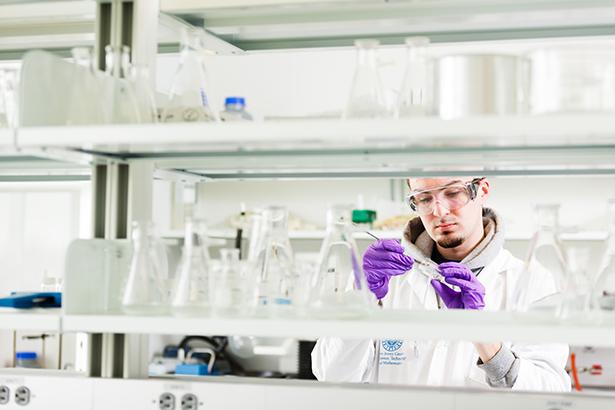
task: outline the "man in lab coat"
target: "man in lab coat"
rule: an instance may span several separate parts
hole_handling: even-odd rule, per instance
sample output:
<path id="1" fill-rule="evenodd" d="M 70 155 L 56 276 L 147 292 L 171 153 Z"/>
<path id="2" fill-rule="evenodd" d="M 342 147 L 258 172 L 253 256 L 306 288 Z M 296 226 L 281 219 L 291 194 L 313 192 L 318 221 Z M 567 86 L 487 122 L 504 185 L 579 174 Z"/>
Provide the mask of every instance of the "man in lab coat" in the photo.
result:
<path id="1" fill-rule="evenodd" d="M 504 234 L 501 220 L 493 210 L 484 207 L 490 191 L 489 182 L 484 178 L 461 178 L 420 178 L 407 180 L 412 190 L 408 202 L 420 216 L 407 223 L 402 244 L 394 240 L 380 240 L 370 246 L 364 256 L 363 265 L 369 287 L 385 309 L 471 309 L 491 311 L 505 310 L 511 306 L 513 293 L 523 268 L 523 262 L 503 248 Z M 565 370 L 569 349 L 565 344 L 534 344 L 502 342 L 492 343 L 388 339 L 382 340 L 345 340 L 335 337 L 320 338 L 312 353 L 312 369 L 318 380 L 336 382 L 369 382 L 447 386 L 478 386 L 554 392 L 571 391 L 570 379 Z M 532 289 L 531 300 L 535 301 L 555 293 L 553 277 L 547 270 L 531 273 L 542 277 Z M 444 278 L 444 284 L 415 271 L 433 261 Z"/>

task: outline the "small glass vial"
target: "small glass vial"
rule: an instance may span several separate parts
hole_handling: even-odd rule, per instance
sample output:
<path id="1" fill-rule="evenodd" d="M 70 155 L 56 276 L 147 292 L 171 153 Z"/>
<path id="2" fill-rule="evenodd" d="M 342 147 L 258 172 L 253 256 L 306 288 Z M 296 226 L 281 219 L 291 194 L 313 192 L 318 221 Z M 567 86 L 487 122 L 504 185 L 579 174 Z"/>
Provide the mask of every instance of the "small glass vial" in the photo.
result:
<path id="1" fill-rule="evenodd" d="M 220 117 L 221 121 L 231 122 L 236 121 L 252 121 L 253 119 L 251 115 L 247 112 L 245 108 L 246 106 L 244 97 L 227 97 L 225 100 L 225 110 L 220 113 Z"/>

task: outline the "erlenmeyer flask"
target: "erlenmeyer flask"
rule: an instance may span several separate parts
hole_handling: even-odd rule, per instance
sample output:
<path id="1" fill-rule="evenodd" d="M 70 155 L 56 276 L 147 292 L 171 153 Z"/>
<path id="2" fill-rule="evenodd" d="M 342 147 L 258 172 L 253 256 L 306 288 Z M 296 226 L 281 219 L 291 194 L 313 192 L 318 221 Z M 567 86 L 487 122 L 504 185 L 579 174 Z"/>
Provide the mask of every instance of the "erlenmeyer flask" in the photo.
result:
<path id="1" fill-rule="evenodd" d="M 109 108 L 107 122 L 114 124 L 125 123 L 137 123 L 141 122 L 141 118 L 133 85 L 128 79 L 130 67 L 130 47 L 124 46 L 119 48 L 108 45 L 105 49 L 106 76 L 105 80 L 105 102 Z"/>
<path id="2" fill-rule="evenodd" d="M 135 64 L 126 69 L 129 74 L 128 78 L 132 84 L 139 113 L 140 121 L 146 123 L 154 123 L 158 122 L 158 114 L 154 95 L 150 78 L 150 71 L 147 66 Z"/>
<path id="3" fill-rule="evenodd" d="M 351 218 L 351 206 L 340 206 L 329 208 L 327 215 L 327 232 L 321 248 L 317 273 L 312 282 L 309 305 L 310 313 L 320 317 L 329 317 L 333 318 L 361 316 L 367 314 L 370 304 L 370 296 L 357 249 L 350 226 Z"/>
<path id="4" fill-rule="evenodd" d="M 163 113 L 163 122 L 196 122 L 217 121 L 217 117 L 211 108 L 208 95 L 208 85 L 204 62 L 204 49 L 202 43 L 203 29 L 183 30 L 183 35 L 179 66 L 174 76 L 169 96 L 168 104 Z"/>
<path id="5" fill-rule="evenodd" d="M 343 118 L 375 118 L 386 117 L 388 114 L 383 89 L 378 70 L 377 53 L 377 49 L 380 41 L 371 39 L 356 40 L 355 43 L 357 54 L 357 62 L 349 96 L 343 116 Z"/>
<path id="6" fill-rule="evenodd" d="M 175 314 L 182 315 L 200 315 L 208 312 L 211 306 L 211 297 L 212 287 L 209 262 L 209 253 L 207 245 L 206 224 L 201 220 L 194 220 L 187 218 L 185 225 L 185 234 L 184 245 L 181 260 L 177 269 L 174 287 L 172 295 L 172 309 Z"/>
<path id="7" fill-rule="evenodd" d="M 566 263 L 566 257 L 559 236 L 559 204 L 542 204 L 535 207 L 535 215 L 537 222 L 537 230 L 531 240 L 523 271 L 517 285 L 514 298 L 515 304 L 515 309 L 519 311 L 540 310 L 556 313 L 561 300 L 561 295 L 565 288 L 567 282 Z"/>
<path id="8" fill-rule="evenodd" d="M 589 262 L 589 248 L 585 245 L 567 246 L 566 252 L 567 262 L 567 282 L 562 294 L 560 308 L 558 314 L 559 318 L 566 321 L 574 321 L 583 322 L 591 318 L 592 297 L 591 280 L 589 276 L 588 266 Z"/>
<path id="9" fill-rule="evenodd" d="M 288 215 L 286 208 L 282 207 L 268 207 L 259 214 L 253 215 L 248 256 L 248 264 L 253 278 L 250 283 L 254 290 L 252 303 L 255 307 L 257 315 L 276 314 L 287 312 L 292 308 L 293 302 L 294 286 L 296 282 L 293 251 L 288 236 L 288 229 L 287 225 Z"/>
<path id="10" fill-rule="evenodd" d="M 397 102 L 397 117 L 405 117 L 422 116 L 427 113 L 429 106 L 428 60 L 426 54 L 427 48 L 430 40 L 426 37 L 409 37 L 405 39 L 406 47 L 406 63 L 405 72 Z"/>
<path id="11" fill-rule="evenodd" d="M 6 127 L 14 130 L 17 128 L 19 118 L 18 111 L 18 78 L 19 76 L 17 70 L 9 69 L 0 70 L 0 128 Z"/>
<path id="12" fill-rule="evenodd" d="M 161 248 L 157 246 L 157 241 L 154 235 L 154 230 L 152 222 L 134 221 L 132 227 L 133 253 L 127 282 L 123 293 L 122 308 L 125 312 L 132 314 L 156 314 L 165 313 L 168 309 L 167 291 L 165 274 L 166 268 L 163 264 L 164 256 L 159 254 Z"/>
<path id="13" fill-rule="evenodd" d="M 102 96 L 101 91 L 102 81 L 102 77 L 95 68 L 92 54 L 90 49 L 86 47 L 76 47 L 71 50 L 73 59 L 76 66 L 74 72 L 74 80 L 71 86 L 71 90 L 66 123 L 70 125 L 93 124 L 103 124 L 108 116 L 107 112 L 108 107 L 101 103 Z"/>
<path id="14" fill-rule="evenodd" d="M 222 316 L 240 316 L 243 312 L 246 306 L 246 283 L 243 277 L 239 257 L 239 249 L 220 249 L 220 264 L 214 271 L 213 309 L 214 314 Z"/>
<path id="15" fill-rule="evenodd" d="M 615 199 L 609 201 L 608 205 L 609 221 L 609 233 L 605 253 L 600 265 L 599 274 L 596 280 L 593 288 L 596 307 L 601 310 L 606 311 L 615 311 Z"/>

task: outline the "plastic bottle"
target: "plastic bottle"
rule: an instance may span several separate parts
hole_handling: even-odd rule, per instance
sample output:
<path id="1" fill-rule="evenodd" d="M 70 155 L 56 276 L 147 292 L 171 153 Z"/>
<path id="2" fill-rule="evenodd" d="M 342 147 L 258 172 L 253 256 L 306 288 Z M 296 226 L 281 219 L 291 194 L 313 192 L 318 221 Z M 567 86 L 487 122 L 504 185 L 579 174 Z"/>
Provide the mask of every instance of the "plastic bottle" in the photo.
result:
<path id="1" fill-rule="evenodd" d="M 233 122 L 234 121 L 252 121 L 253 119 L 251 115 L 246 111 L 245 106 L 246 106 L 244 97 L 227 97 L 225 100 L 225 109 L 220 113 L 220 117 L 221 121 Z"/>
<path id="2" fill-rule="evenodd" d="M 15 367 L 22 368 L 40 368 L 37 359 L 37 353 L 29 351 L 24 351 L 22 352 L 16 352 L 16 358 Z"/>

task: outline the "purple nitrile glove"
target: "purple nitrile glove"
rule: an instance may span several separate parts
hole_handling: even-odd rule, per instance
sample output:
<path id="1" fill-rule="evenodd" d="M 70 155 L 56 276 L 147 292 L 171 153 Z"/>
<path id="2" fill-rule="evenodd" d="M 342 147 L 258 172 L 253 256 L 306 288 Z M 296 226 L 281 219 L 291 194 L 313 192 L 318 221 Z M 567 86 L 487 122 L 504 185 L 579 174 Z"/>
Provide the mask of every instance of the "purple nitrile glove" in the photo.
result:
<path id="1" fill-rule="evenodd" d="M 411 257 L 404 254 L 404 249 L 398 241 L 393 239 L 379 240 L 371 244 L 365 253 L 363 259 L 363 269 L 365 273 L 369 289 L 375 294 L 378 299 L 382 299 L 388 292 L 388 284 L 391 276 L 395 276 L 403 274 L 413 267 L 414 261 Z"/>
<path id="2" fill-rule="evenodd" d="M 431 284 L 444 302 L 447 307 L 453 309 L 467 309 L 482 310 L 485 305 L 484 301 L 485 289 L 474 274 L 465 266 L 456 262 L 447 262 L 439 265 L 439 271 L 442 275 L 447 283 L 459 287 L 460 291 L 454 290 L 442 283 L 436 280 L 431 280 Z"/>

